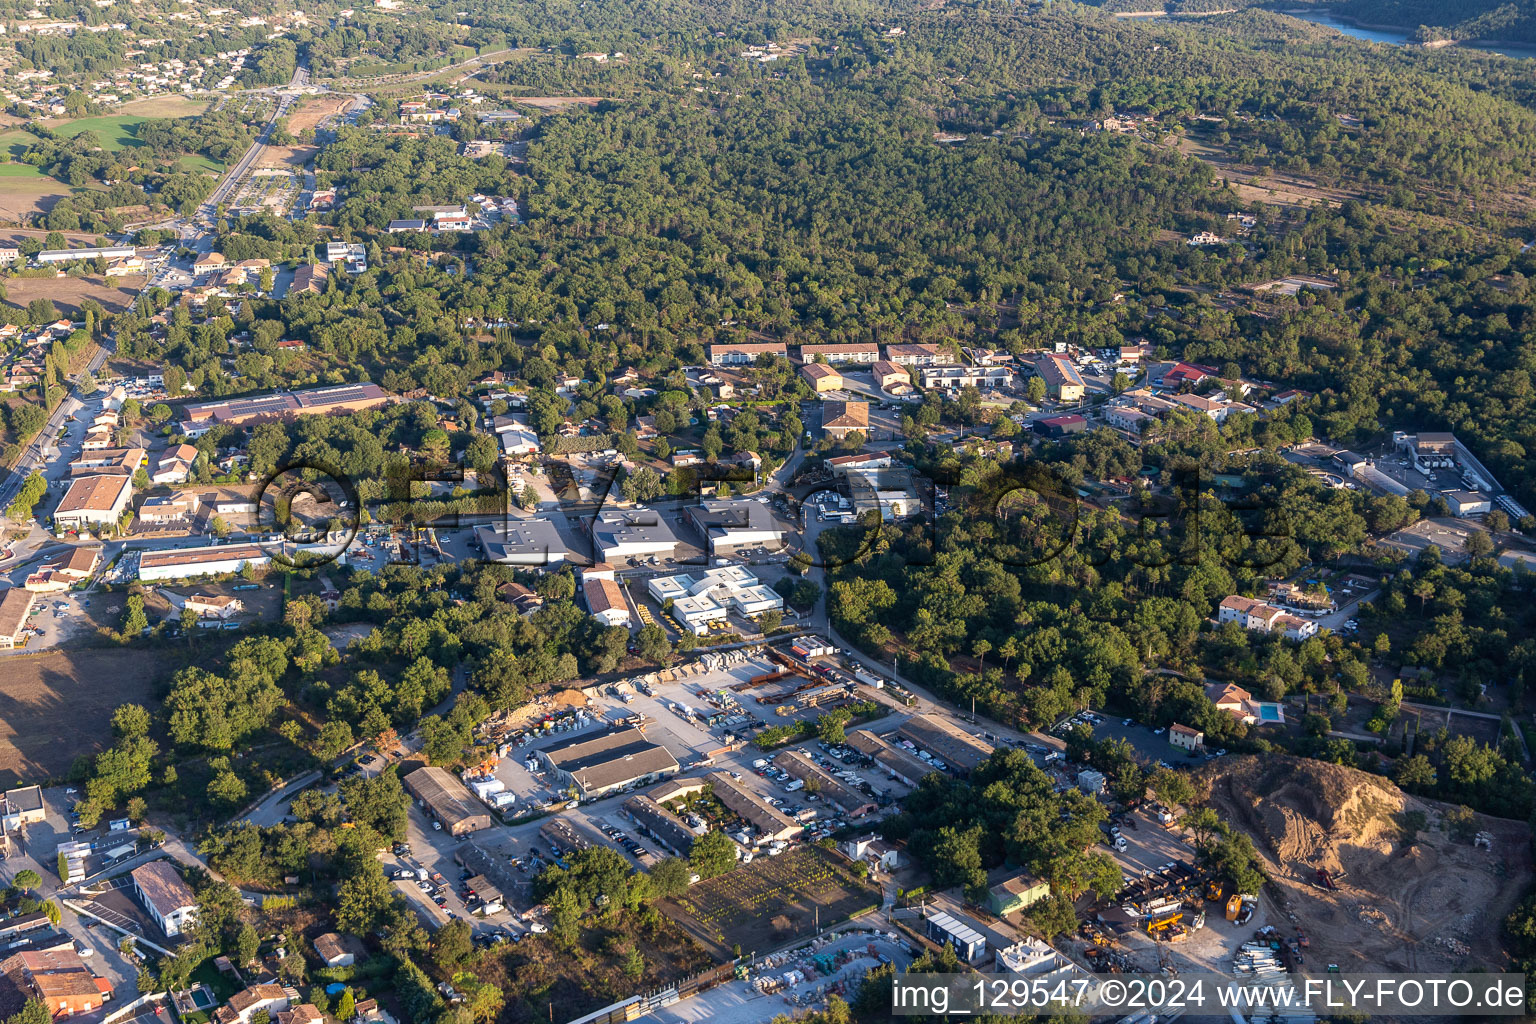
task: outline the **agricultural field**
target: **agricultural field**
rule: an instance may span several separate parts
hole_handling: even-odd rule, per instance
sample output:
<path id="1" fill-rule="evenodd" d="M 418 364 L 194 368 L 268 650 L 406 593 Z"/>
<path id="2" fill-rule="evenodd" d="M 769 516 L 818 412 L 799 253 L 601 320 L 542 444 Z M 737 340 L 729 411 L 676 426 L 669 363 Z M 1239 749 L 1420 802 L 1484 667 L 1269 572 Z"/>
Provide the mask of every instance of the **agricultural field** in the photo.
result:
<path id="1" fill-rule="evenodd" d="M 94 649 L 57 649 L 35 655 L 15 654 L 0 657 L 0 674 L 6 682 L 0 694 L 0 779 L 7 787 L 21 780 L 62 776 L 77 755 L 96 753 L 110 742 L 110 717 L 115 708 L 124 703 L 156 704 L 156 684 L 165 668 L 164 657 L 149 651 L 113 647 Z M 94 601 L 106 610 L 105 595 Z"/>
<path id="2" fill-rule="evenodd" d="M 95 299 L 107 312 L 119 312 L 129 307 L 136 298 L 144 280 L 142 274 L 124 277 L 108 278 L 96 276 L 54 278 L 50 277 L 33 278 L 23 277 L 12 278 L 5 281 L 8 302 L 15 307 L 25 307 L 32 299 L 45 298 L 53 301 L 60 309 L 75 312 L 79 310 L 81 302 L 87 298 Z M 4 189 L 0 188 L 0 199 Z"/>
<path id="3" fill-rule="evenodd" d="M 7 164 L 0 166 L 0 221 L 20 221 L 30 215 L 50 211 L 58 200 L 71 193 L 70 187 L 27 165 Z"/>
<path id="4" fill-rule="evenodd" d="M 725 874 L 693 885 L 668 908 L 693 933 L 708 937 L 726 950 L 738 943 L 743 949 L 769 949 L 814 933 L 819 922 L 823 927 L 883 902 L 880 888 L 855 874 L 850 865 L 835 853 L 817 846 L 802 846 L 776 857 L 765 856 Z"/>

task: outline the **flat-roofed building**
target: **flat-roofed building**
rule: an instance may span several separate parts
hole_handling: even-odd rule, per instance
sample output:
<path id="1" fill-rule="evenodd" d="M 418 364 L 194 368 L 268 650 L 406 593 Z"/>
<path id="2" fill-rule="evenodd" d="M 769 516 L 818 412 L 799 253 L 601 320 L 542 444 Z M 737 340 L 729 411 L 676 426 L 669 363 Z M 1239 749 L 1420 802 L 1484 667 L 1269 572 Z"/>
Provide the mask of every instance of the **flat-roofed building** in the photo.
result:
<path id="1" fill-rule="evenodd" d="M 919 715 L 905 721 L 898 730 L 901 736 L 961 772 L 968 773 L 976 768 L 995 751 L 993 745 L 967 733 L 942 717 L 934 715 Z"/>
<path id="2" fill-rule="evenodd" d="M 141 581 L 157 581 L 171 579 L 182 579 L 239 572 L 248 564 L 258 568 L 269 565 L 272 557 L 262 546 L 254 544 L 233 544 L 143 552 L 139 559 L 138 576 Z"/>
<path id="3" fill-rule="evenodd" d="M 1034 365 L 1036 374 L 1045 382 L 1048 396 L 1062 402 L 1070 402 L 1081 401 L 1085 394 L 1086 386 L 1078 370 L 1066 356 L 1047 352 L 1036 359 Z"/>
<path id="4" fill-rule="evenodd" d="M 195 922 L 198 911 L 195 895 L 170 860 L 158 859 L 140 866 L 131 872 L 132 883 L 137 896 L 165 935 L 174 939 Z"/>
<path id="5" fill-rule="evenodd" d="M 780 753 L 774 761 L 775 765 L 805 783 L 806 790 L 815 793 L 823 800 L 830 801 L 850 817 L 857 818 L 876 810 L 877 804 L 871 799 L 822 769 L 807 757 L 793 750 Z"/>
<path id="6" fill-rule="evenodd" d="M 36 600 L 36 594 L 26 589 L 11 587 L 0 592 L 0 649 L 12 649 L 23 644 L 25 639 L 23 632 L 26 628 Z"/>
<path id="7" fill-rule="evenodd" d="M 510 520 L 506 522 L 477 527 L 476 536 L 487 558 L 498 563 L 537 568 L 559 565 L 567 559 L 568 549 L 556 525 L 551 521 L 544 519 Z"/>
<path id="8" fill-rule="evenodd" d="M 709 596 L 685 595 L 674 599 L 671 611 L 674 618 L 683 626 L 699 636 L 705 635 L 714 623 L 725 623 L 729 617 L 729 609 Z"/>
<path id="9" fill-rule="evenodd" d="M 428 766 L 411 771 L 402 781 L 404 787 L 433 818 L 437 820 L 450 835 L 460 836 L 491 827 L 491 818 L 484 805 L 476 799 L 460 780 L 442 767 Z"/>
<path id="10" fill-rule="evenodd" d="M 594 517 L 591 524 L 593 542 L 599 557 L 605 562 L 609 562 L 654 556 L 670 558 L 677 553 L 678 539 L 663 517 L 654 509 L 641 507 L 627 510 L 603 510 Z"/>
<path id="11" fill-rule="evenodd" d="M 923 343 L 888 344 L 885 349 L 886 360 L 900 366 L 932 366 L 946 362 L 947 358 L 938 345 Z"/>
<path id="12" fill-rule="evenodd" d="M 802 345 L 799 350 L 799 356 L 802 363 L 809 364 L 816 362 L 819 357 L 829 364 L 872 364 L 880 359 L 879 345 L 875 343 L 833 343 L 835 344 Z"/>
<path id="13" fill-rule="evenodd" d="M 292 419 L 304 414 L 336 414 L 375 408 L 390 402 L 390 395 L 373 383 L 357 383 L 300 391 L 230 399 L 186 406 L 180 431 L 190 437 L 200 436 L 217 424 L 241 425 L 268 420 Z"/>
<path id="14" fill-rule="evenodd" d="M 40 823 L 46 820 L 47 814 L 41 787 L 35 785 L 10 789 L 0 796 L 0 825 L 6 833 L 14 832 L 27 825 Z"/>
<path id="15" fill-rule="evenodd" d="M 825 364 L 815 363 L 807 363 L 800 368 L 800 374 L 817 394 L 839 391 L 844 387 L 844 381 L 842 375 L 836 370 Z"/>
<path id="16" fill-rule="evenodd" d="M 789 840 L 804 830 L 800 824 L 770 805 L 753 791 L 734 780 L 730 775 L 723 772 L 712 772 L 707 777 L 714 796 L 720 803 L 760 832 L 765 840 Z"/>
<path id="17" fill-rule="evenodd" d="M 711 364 L 718 366 L 743 365 L 755 363 L 761 355 L 771 355 L 787 357 L 787 346 L 782 342 L 764 343 L 716 344 L 710 346 L 709 354 Z"/>
<path id="18" fill-rule="evenodd" d="M 594 797 L 637 785 L 653 783 L 680 770 L 676 758 L 663 746 L 647 739 L 638 728 L 619 727 L 597 734 L 576 737 L 536 752 L 538 757 L 562 780 L 576 787 L 584 797 Z"/>
<path id="19" fill-rule="evenodd" d="M 115 525 L 129 505 L 132 494 L 132 477 L 124 475 L 89 475 L 75 478 L 53 515 L 55 528 L 79 529 Z"/>
<path id="20" fill-rule="evenodd" d="M 687 507 L 684 514 L 691 524 L 703 534 L 709 554 L 727 555 L 743 548 L 769 547 L 776 550 L 783 545 L 785 532 L 776 522 L 767 504 L 758 499 L 709 499 Z"/>
<path id="21" fill-rule="evenodd" d="M 932 365 L 919 367 L 919 379 L 923 389 L 953 391 L 968 387 L 983 389 L 993 389 L 1013 386 L 1015 378 L 1014 371 L 1008 366 Z"/>

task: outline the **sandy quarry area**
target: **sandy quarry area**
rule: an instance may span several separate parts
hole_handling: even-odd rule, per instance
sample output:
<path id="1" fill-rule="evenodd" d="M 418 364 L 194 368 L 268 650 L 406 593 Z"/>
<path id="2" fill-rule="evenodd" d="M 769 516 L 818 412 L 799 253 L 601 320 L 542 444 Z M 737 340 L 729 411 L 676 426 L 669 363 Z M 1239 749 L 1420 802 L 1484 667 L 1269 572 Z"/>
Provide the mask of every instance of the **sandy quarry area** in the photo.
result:
<path id="1" fill-rule="evenodd" d="M 1218 812 L 1251 835 L 1273 881 L 1271 923 L 1284 929 L 1300 928 L 1312 937 L 1309 961 L 1339 964 L 1344 971 L 1445 971 L 1504 965 L 1498 934 L 1502 921 L 1522 897 L 1530 879 L 1529 828 L 1525 823 L 1479 816 L 1479 827 L 1492 835 L 1491 851 L 1443 831 L 1440 818 L 1449 805 L 1408 796 L 1383 777 L 1303 758 L 1272 757 L 1224 759 L 1203 774 Z M 1428 824 L 1410 841 L 1399 825 L 1404 812 L 1422 811 Z M 1338 888 L 1332 892 L 1319 883 L 1319 869 L 1329 872 Z"/>

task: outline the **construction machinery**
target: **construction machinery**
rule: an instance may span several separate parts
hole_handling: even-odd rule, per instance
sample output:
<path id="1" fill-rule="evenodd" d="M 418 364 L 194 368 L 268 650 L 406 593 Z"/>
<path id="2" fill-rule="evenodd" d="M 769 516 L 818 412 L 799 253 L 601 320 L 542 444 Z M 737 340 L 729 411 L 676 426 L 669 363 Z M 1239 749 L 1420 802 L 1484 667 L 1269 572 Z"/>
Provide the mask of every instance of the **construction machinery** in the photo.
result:
<path id="1" fill-rule="evenodd" d="M 1219 901 L 1222 890 L 1222 885 L 1219 879 L 1209 879 L 1206 884 L 1204 891 L 1205 899 L 1213 901 Z"/>
<path id="2" fill-rule="evenodd" d="M 1235 921 L 1239 914 L 1242 908 L 1242 896 L 1238 894 L 1234 894 L 1228 900 L 1225 907 L 1225 918 L 1230 921 Z"/>
<path id="3" fill-rule="evenodd" d="M 1183 915 L 1182 911 L 1174 911 L 1174 912 L 1157 916 L 1148 917 L 1145 922 L 1145 928 L 1148 934 L 1154 937 L 1169 930 L 1182 921 Z"/>
<path id="4" fill-rule="evenodd" d="M 1336 876 L 1331 873 L 1325 868 L 1318 868 L 1316 873 L 1318 884 L 1324 888 L 1333 891 L 1338 891 L 1339 887 L 1336 880 Z"/>

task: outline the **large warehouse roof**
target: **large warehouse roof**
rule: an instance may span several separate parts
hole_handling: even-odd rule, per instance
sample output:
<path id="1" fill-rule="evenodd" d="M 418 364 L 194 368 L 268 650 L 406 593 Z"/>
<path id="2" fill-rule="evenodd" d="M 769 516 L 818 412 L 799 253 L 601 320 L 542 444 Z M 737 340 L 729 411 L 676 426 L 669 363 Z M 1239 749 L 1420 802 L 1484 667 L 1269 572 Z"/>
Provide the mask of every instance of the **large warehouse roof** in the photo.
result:
<path id="1" fill-rule="evenodd" d="M 489 814 L 462 783 L 446 770 L 438 767 L 424 767 L 407 774 L 402 782 L 407 791 L 424 803 L 453 835 L 489 827 L 491 823 Z"/>
<path id="2" fill-rule="evenodd" d="M 949 764 L 966 771 L 973 770 L 996 750 L 992 745 L 965 732 L 944 719 L 931 715 L 914 716 L 900 726 L 899 733 L 917 746 L 940 758 Z"/>
<path id="3" fill-rule="evenodd" d="M 576 784 L 586 791 L 601 791 L 658 773 L 675 771 L 679 766 L 675 758 L 666 748 L 647 739 L 638 729 L 624 727 L 589 736 L 579 736 L 539 751 L 556 769 L 571 775 Z"/>

